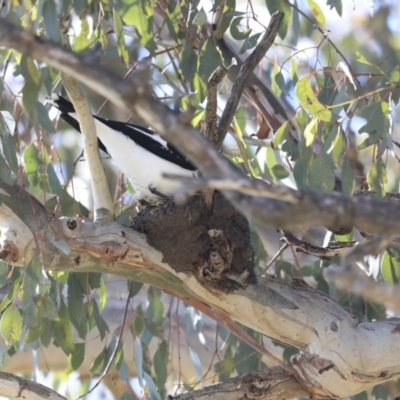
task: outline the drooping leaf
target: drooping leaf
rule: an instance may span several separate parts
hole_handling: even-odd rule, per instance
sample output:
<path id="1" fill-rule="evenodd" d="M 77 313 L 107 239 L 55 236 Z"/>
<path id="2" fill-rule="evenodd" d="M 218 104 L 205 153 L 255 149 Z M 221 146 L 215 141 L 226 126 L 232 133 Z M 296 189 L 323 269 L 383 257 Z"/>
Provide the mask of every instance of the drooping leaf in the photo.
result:
<path id="1" fill-rule="evenodd" d="M 168 374 L 167 364 L 168 362 L 168 346 L 166 341 L 162 341 L 159 345 L 157 350 L 154 356 L 154 363 L 153 363 L 156 376 L 156 379 L 158 390 L 161 393 L 167 380 Z"/>
<path id="2" fill-rule="evenodd" d="M 142 389 L 144 385 L 143 378 L 143 351 L 141 343 L 138 337 L 136 337 L 135 340 L 135 360 L 137 371 L 137 375 L 140 387 L 142 387 Z"/>
<path id="3" fill-rule="evenodd" d="M 4 134 L 0 136 L 1 138 L 1 142 L 5 159 L 13 172 L 16 173 L 18 172 L 19 165 L 18 161 L 16 144 L 15 140 L 12 135 L 8 132 L 5 132 Z"/>
<path id="4" fill-rule="evenodd" d="M 214 39 L 210 38 L 206 42 L 203 47 L 202 51 L 199 58 L 199 66 L 198 71 L 200 76 L 203 78 L 204 82 L 208 82 L 208 80 L 211 75 L 219 66 L 223 65 L 222 58 L 220 51 L 217 49 L 216 44 Z"/>
<path id="5" fill-rule="evenodd" d="M 230 32 L 232 36 L 235 40 L 243 40 L 247 38 L 250 34 L 251 33 L 251 29 L 241 30 L 239 28 L 241 21 L 245 18 L 241 17 L 237 17 L 232 20 L 230 27 Z"/>
<path id="6" fill-rule="evenodd" d="M 45 0 L 43 6 L 43 22 L 45 26 L 47 36 L 53 41 L 59 43 L 61 42 L 61 37 L 60 26 L 58 22 L 59 12 L 57 9 L 57 5 L 55 0 Z"/>
<path id="7" fill-rule="evenodd" d="M 386 249 L 381 262 L 381 270 L 383 278 L 387 283 L 394 284 L 398 284 L 400 281 L 400 250 L 394 247 L 390 247 Z"/>
<path id="8" fill-rule="evenodd" d="M 69 313 L 65 303 L 61 300 L 59 312 L 59 320 L 53 320 L 51 323 L 56 343 L 59 345 L 66 355 L 70 355 L 70 354 L 75 352 L 75 344 L 73 338 Z"/>
<path id="9" fill-rule="evenodd" d="M 65 373 L 69 374 L 70 373 L 77 370 L 82 364 L 84 360 L 85 352 L 85 344 L 83 343 L 75 343 L 75 352 L 70 354 L 68 357 L 68 364 Z"/>
<path id="10" fill-rule="evenodd" d="M 20 341 L 21 336 L 23 323 L 21 314 L 17 306 L 12 303 L 4 312 L 1 317 L 0 324 L 1 335 L 8 345 L 11 345 Z"/>
<path id="11" fill-rule="evenodd" d="M 120 57 L 123 63 L 127 66 L 129 66 L 129 54 L 127 49 L 123 27 L 122 19 L 119 13 L 115 10 L 114 11 L 113 15 L 114 21 L 114 27 L 117 39 L 117 46 L 118 54 Z"/>
<path id="12" fill-rule="evenodd" d="M 277 11 L 279 10 L 283 12 L 284 13 L 284 17 L 281 24 L 279 31 L 279 35 L 281 39 L 285 39 L 286 36 L 288 31 L 288 28 L 292 12 L 292 7 L 286 2 L 282 1 L 270 0 L 266 0 L 266 4 L 269 11 L 271 15 Z"/>
<path id="13" fill-rule="evenodd" d="M 388 183 L 386 171 L 386 165 L 380 157 L 372 166 L 368 174 L 367 178 L 367 182 L 371 187 L 371 189 L 376 191 L 378 197 L 383 198 L 385 194 L 384 185 Z"/>
<path id="14" fill-rule="evenodd" d="M 22 90 L 22 94 L 23 106 L 29 115 L 34 115 L 36 108 L 40 87 L 40 74 L 33 60 L 26 56 L 22 55 L 20 64 L 21 72 L 25 80 L 24 86 Z"/>
<path id="15" fill-rule="evenodd" d="M 239 49 L 239 54 L 242 54 L 248 50 L 253 49 L 257 44 L 258 40 L 261 35 L 261 33 L 257 33 L 253 35 L 246 38 L 240 50 Z"/>
<path id="16" fill-rule="evenodd" d="M 153 26 L 153 20 L 155 1 L 153 0 L 119 0 L 116 7 L 120 14 L 125 24 L 133 26 L 135 29 L 143 46 L 153 55 L 158 47 L 154 41 Z"/>

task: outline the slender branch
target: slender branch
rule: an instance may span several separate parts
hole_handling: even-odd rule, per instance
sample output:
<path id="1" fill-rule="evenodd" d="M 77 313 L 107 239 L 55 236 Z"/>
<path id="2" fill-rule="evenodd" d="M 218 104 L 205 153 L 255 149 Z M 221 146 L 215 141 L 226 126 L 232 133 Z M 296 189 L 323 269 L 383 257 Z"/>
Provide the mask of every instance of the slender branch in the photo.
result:
<path id="1" fill-rule="evenodd" d="M 104 221 L 111 221 L 113 218 L 113 211 L 111 196 L 108 187 L 103 167 L 100 160 L 98 147 L 98 143 L 94 121 L 92 114 L 83 91 L 79 85 L 74 79 L 67 75 L 63 74 L 63 82 L 76 111 L 83 138 L 83 144 L 86 161 L 89 173 L 94 203 L 94 216 L 95 221 L 103 220 Z"/>
<path id="2" fill-rule="evenodd" d="M 126 301 L 122 323 L 119 332 L 117 340 L 115 346 L 106 366 L 103 371 L 100 377 L 98 378 L 96 383 L 87 392 L 80 396 L 77 400 L 84 398 L 95 390 L 105 378 L 108 373 L 109 373 L 113 363 L 114 363 L 117 353 L 122 344 L 122 339 L 126 324 L 127 312 L 129 307 L 130 301 L 130 297 L 128 296 Z M 128 288 L 128 294 L 131 290 L 132 286 L 132 281 L 129 281 Z"/>
<path id="3" fill-rule="evenodd" d="M 0 396 L 11 399 L 41 400 L 45 399 L 52 400 L 65 400 L 65 397 L 61 396 L 54 391 L 38 383 L 31 381 L 25 379 L 6 372 L 0 372 Z"/>
<path id="4" fill-rule="evenodd" d="M 218 146 L 221 147 L 233 118 L 249 77 L 252 73 L 254 69 L 261 61 L 265 54 L 272 45 L 277 35 L 284 16 L 283 12 L 277 11 L 272 16 L 268 27 L 261 40 L 249 57 L 245 61 L 240 69 L 238 76 L 232 88 L 231 95 L 228 100 L 219 124 L 219 133 L 218 131 L 219 141 Z"/>
<path id="5" fill-rule="evenodd" d="M 218 85 L 226 75 L 229 71 L 224 67 L 220 65 L 213 73 L 210 78 L 208 82 L 207 98 L 206 113 L 205 136 L 214 144 L 219 148 L 221 148 L 217 146 L 222 143 L 219 137 L 219 132 L 217 126 L 217 93 Z"/>
<path id="6" fill-rule="evenodd" d="M 293 375 L 291 375 L 286 371 L 279 367 L 275 367 L 248 374 L 242 374 L 234 378 L 228 379 L 221 383 L 214 385 L 205 387 L 195 392 L 190 392 L 174 397 L 169 395 L 167 400 L 222 400 L 227 398 L 238 399 L 247 399 L 257 398 L 265 400 L 274 400 L 282 398 L 284 392 L 284 398 L 290 399 L 300 397 L 308 398 L 310 394 L 300 385 Z"/>

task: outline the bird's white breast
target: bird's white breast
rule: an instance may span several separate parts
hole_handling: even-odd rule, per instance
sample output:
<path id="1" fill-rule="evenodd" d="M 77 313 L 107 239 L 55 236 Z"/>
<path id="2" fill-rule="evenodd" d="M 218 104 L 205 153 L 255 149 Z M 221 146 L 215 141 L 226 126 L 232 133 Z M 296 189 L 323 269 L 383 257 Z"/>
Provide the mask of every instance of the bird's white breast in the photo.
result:
<path id="1" fill-rule="evenodd" d="M 167 179 L 162 176 L 163 173 L 168 173 L 192 177 L 195 173 L 157 156 L 140 146 L 122 133 L 110 128 L 98 120 L 95 120 L 97 135 L 106 147 L 108 153 L 111 157 L 112 161 L 129 180 L 134 188 L 139 193 L 137 198 L 151 200 L 159 198 L 148 190 L 149 184 L 164 195 L 173 196 L 182 183 L 178 180 Z M 163 144 L 166 142 L 154 134 L 154 139 Z"/>

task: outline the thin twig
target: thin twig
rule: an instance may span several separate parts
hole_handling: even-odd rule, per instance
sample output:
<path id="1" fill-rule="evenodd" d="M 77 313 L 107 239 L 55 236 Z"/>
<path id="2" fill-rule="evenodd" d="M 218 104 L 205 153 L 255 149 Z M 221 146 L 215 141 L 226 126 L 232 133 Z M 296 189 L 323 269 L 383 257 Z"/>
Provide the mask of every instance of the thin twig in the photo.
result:
<path id="1" fill-rule="evenodd" d="M 108 373 L 115 359 L 118 350 L 122 342 L 122 337 L 125 329 L 127 313 L 129 307 L 130 299 L 129 295 L 128 295 L 124 311 L 123 319 L 119 335 L 111 356 L 108 363 L 100 377 L 92 388 L 78 398 L 77 400 L 79 400 L 83 398 L 95 390 Z M 130 293 L 132 286 L 132 281 L 128 281 L 128 294 Z"/>
<path id="2" fill-rule="evenodd" d="M 260 275 L 261 276 L 266 273 L 266 272 L 272 265 L 283 252 L 284 251 L 289 247 L 289 243 L 285 242 L 274 256 L 265 267 L 261 272 Z"/>
<path id="3" fill-rule="evenodd" d="M 265 54 L 274 42 L 279 30 L 284 14 L 283 12 L 277 11 L 272 16 L 268 27 L 263 37 L 250 56 L 246 60 L 241 67 L 237 78 L 232 88 L 231 95 L 228 100 L 219 124 L 219 131 L 218 135 L 220 141 L 219 146 L 220 148 L 227 133 L 246 85 L 247 80 L 255 68 L 261 61 Z"/>

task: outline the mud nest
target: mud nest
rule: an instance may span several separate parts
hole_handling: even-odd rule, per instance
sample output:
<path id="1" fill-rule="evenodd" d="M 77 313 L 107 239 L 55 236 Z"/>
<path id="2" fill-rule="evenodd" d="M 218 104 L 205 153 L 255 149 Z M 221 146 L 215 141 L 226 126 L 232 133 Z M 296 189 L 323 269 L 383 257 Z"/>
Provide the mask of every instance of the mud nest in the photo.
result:
<path id="1" fill-rule="evenodd" d="M 189 272 L 194 273 L 199 266 L 208 256 L 213 249 L 212 243 L 207 231 L 211 229 L 222 230 L 229 242 L 233 255 L 230 271 L 239 275 L 246 271 L 250 271 L 249 278 L 254 277 L 254 252 L 250 242 L 250 230 L 247 220 L 239 213 L 233 207 L 221 194 L 215 193 L 212 208 L 208 209 L 203 200 L 203 196 L 199 194 L 193 197 L 183 206 L 177 206 L 173 202 L 157 207 L 148 207 L 136 216 L 132 225 L 133 229 L 146 234 L 148 243 L 163 254 L 163 261 L 167 263 L 178 272 Z"/>

